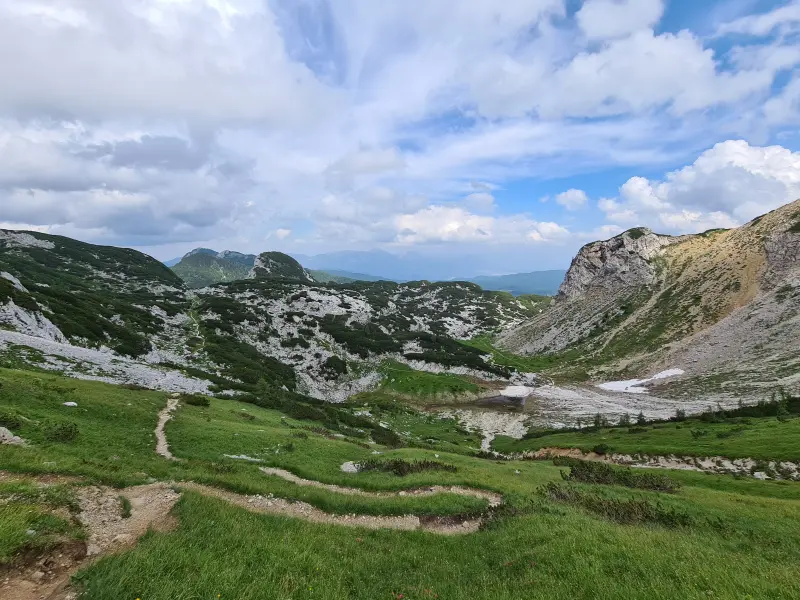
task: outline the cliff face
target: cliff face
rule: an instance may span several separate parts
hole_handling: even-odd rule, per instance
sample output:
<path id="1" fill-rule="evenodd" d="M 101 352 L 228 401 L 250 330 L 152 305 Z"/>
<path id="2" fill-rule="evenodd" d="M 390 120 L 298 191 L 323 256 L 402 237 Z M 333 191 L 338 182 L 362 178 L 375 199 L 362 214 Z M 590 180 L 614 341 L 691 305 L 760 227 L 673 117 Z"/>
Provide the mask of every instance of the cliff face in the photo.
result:
<path id="1" fill-rule="evenodd" d="M 800 327 L 800 201 L 795 201 L 733 230 L 716 230 L 697 235 L 676 237 L 658 235 L 646 229 L 634 229 L 609 240 L 587 244 L 574 258 L 556 299 L 547 311 L 502 334 L 498 343 L 506 349 L 524 354 L 553 353 L 574 349 L 582 361 L 593 369 L 621 372 L 636 366 L 638 372 L 673 366 L 700 372 L 725 368 L 734 372 L 747 366 L 767 376 L 775 371 L 775 366 L 798 365 L 795 357 Z"/>
<path id="2" fill-rule="evenodd" d="M 571 299 L 584 295 L 592 288 L 600 288 L 611 291 L 622 288 L 654 285 L 658 279 L 654 258 L 659 255 L 662 248 L 685 239 L 656 234 L 645 228 L 636 228 L 610 239 L 585 245 L 574 258 L 562 284 L 559 289 L 558 300 Z"/>

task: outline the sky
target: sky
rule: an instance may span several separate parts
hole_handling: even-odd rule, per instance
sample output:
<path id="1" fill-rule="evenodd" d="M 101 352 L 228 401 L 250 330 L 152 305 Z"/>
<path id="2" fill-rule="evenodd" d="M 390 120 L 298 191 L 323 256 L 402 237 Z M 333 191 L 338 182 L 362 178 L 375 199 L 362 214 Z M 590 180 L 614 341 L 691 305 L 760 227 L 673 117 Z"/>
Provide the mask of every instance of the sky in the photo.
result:
<path id="1" fill-rule="evenodd" d="M 800 0 L 119 0 L 0 0 L 0 227 L 37 230 L 96 243 L 134 247 L 165 260 L 199 246 L 253 252 L 276 250 L 304 255 L 351 250 L 381 250 L 420 261 L 445 261 L 483 275 L 566 267 L 580 245 L 643 225 L 661 233 L 680 234 L 738 225 L 800 196 Z"/>

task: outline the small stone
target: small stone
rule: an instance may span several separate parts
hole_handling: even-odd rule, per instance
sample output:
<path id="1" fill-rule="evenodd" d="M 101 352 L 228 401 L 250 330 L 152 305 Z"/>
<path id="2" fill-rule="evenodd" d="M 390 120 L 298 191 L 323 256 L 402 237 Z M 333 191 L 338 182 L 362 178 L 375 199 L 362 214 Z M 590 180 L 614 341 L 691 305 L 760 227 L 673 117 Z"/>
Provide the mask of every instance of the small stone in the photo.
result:
<path id="1" fill-rule="evenodd" d="M 129 534 L 119 534 L 113 538 L 112 543 L 119 543 L 121 544 L 126 543 L 130 541 L 131 537 Z"/>
<path id="2" fill-rule="evenodd" d="M 28 529 L 27 531 L 26 529 L 26 535 L 31 536 L 35 535 L 36 533 L 36 531 L 32 529 Z"/>
<path id="3" fill-rule="evenodd" d="M 36 571 L 31 575 L 31 579 L 35 582 L 39 583 L 39 582 L 43 581 L 44 577 L 45 577 L 45 573 L 41 571 Z"/>
<path id="4" fill-rule="evenodd" d="M 70 407 L 77 407 L 78 405 L 77 403 L 72 401 L 68 401 L 63 403 L 63 406 Z"/>
<path id="5" fill-rule="evenodd" d="M 90 556 L 96 555 L 101 553 L 101 549 L 98 545 L 94 544 L 89 544 L 87 547 L 87 555 Z"/>

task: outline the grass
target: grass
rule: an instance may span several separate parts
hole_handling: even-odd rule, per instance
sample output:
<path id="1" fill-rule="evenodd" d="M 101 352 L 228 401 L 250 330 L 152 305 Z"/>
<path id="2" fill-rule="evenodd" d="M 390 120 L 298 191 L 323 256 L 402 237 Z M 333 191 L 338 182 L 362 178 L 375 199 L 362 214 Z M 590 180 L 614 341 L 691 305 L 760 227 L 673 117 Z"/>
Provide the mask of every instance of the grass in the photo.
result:
<path id="1" fill-rule="evenodd" d="M 31 473 L 67 473 L 119 487 L 153 479 L 178 482 L 189 479 L 249 494 L 270 494 L 305 501 L 333 513 L 450 515 L 471 514 L 486 509 L 485 501 L 453 495 L 373 497 L 350 496 L 295 484 L 259 473 L 258 465 L 282 467 L 304 478 L 372 491 L 389 491 L 436 485 L 462 485 L 501 492 L 505 502 L 478 534 L 448 537 L 416 532 L 360 530 L 312 523 L 283 517 L 253 514 L 217 500 L 186 491 L 174 511 L 180 524 L 172 533 L 148 532 L 133 550 L 101 559 L 77 576 L 88 600 L 118 599 L 225 598 L 417 599 L 618 598 L 792 598 L 800 596 L 796 567 L 800 560 L 800 484 L 677 472 L 669 476 L 683 485 L 671 493 L 623 487 L 618 477 L 561 483 L 560 469 L 549 462 L 487 460 L 475 458 L 467 445 L 478 442 L 459 433 L 454 422 L 415 411 L 381 393 L 363 396 L 342 410 L 366 410 L 410 441 L 422 441 L 421 435 L 439 436 L 435 446 L 392 449 L 326 433 L 317 423 L 290 418 L 280 412 L 231 400 L 210 399 L 208 406 L 181 406 L 165 427 L 172 451 L 182 462 L 170 462 L 154 454 L 153 429 L 167 394 L 62 378 L 51 374 L 0 370 L 0 407 L 21 425 L 16 432 L 32 442 L 30 447 L 0 447 L 0 462 L 6 470 Z M 0 512 L 0 540 L 3 556 L 12 557 L 26 547 L 19 532 L 26 532 L 32 519 L 53 517 L 53 506 L 70 506 L 70 489 L 55 485 L 43 492 L 31 484 L 17 484 L 15 510 Z M 341 472 L 343 461 L 441 462 L 452 469 L 418 470 L 399 476 L 392 471 Z M 43 424 L 58 420 L 74 421 L 80 433 L 69 441 L 47 439 Z M 54 536 L 79 535 L 64 523 L 45 520 Z M 569 487 L 568 499 L 536 492 L 551 484 Z M 263 461 L 257 464 L 225 458 L 225 454 L 249 456 Z M 66 399 L 78 402 L 77 410 L 61 406 Z M 718 438 L 733 444 L 742 437 Z"/>
<path id="2" fill-rule="evenodd" d="M 40 553 L 67 541 L 80 539 L 84 536 L 81 527 L 72 519 L 62 514 L 55 514 L 55 510 L 61 508 L 75 508 L 75 500 L 70 490 L 65 486 L 53 486 L 42 488 L 26 482 L 0 482 L 0 567 L 10 564 L 18 555 L 25 553 Z"/>
<path id="3" fill-rule="evenodd" d="M 481 389 L 478 385 L 460 376 L 446 373 L 440 374 L 418 371 L 395 361 L 387 361 L 382 365 L 381 370 L 385 377 L 382 384 L 382 388 L 387 391 L 397 393 L 410 400 L 417 401 L 445 401 L 451 397 L 476 393 Z"/>
<path id="4" fill-rule="evenodd" d="M 667 423 L 638 427 L 623 427 L 603 428 L 598 431 L 555 433 L 519 440 L 503 437 L 496 438 L 493 443 L 493 449 L 506 453 L 527 451 L 550 447 L 573 448 L 589 451 L 601 444 L 605 446 L 607 452 L 656 455 L 671 454 L 691 456 L 722 456 L 730 458 L 750 458 L 764 460 L 800 461 L 800 417 L 781 421 L 774 417 L 736 418 L 720 424 L 691 419 L 677 423 Z"/>
<path id="5" fill-rule="evenodd" d="M 86 599 L 145 598 L 155 600 L 183 598 L 290 599 L 478 599 L 585 599 L 793 598 L 800 594 L 800 583 L 796 577 L 798 523 L 783 533 L 777 532 L 751 545 L 743 534 L 721 535 L 709 530 L 621 525 L 597 518 L 578 508 L 541 500 L 532 505 L 530 513 L 499 521 L 488 530 L 470 536 L 442 537 L 421 533 L 355 530 L 311 524 L 285 518 L 249 514 L 212 499 L 186 494 L 175 510 L 181 525 L 174 534 L 149 533 L 132 552 L 104 559 L 82 574 Z M 759 507 L 750 507 L 754 517 Z"/>

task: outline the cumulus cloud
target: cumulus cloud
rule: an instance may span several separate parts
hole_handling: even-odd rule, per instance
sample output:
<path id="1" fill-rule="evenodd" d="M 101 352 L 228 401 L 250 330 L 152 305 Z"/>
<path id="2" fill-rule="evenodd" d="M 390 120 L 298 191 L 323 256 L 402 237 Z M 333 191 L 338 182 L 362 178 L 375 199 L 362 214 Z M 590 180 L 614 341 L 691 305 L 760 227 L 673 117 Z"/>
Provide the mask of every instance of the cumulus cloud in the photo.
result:
<path id="1" fill-rule="evenodd" d="M 687 233 L 718 227 L 733 227 L 800 197 L 800 154 L 779 146 L 759 147 L 749 145 L 745 140 L 721 142 L 700 155 L 692 164 L 667 174 L 662 181 L 654 181 L 639 177 L 630 178 L 621 188 L 617 199 L 601 199 L 597 204 L 611 222 L 644 224 L 670 232 Z"/>
<path id="2" fill-rule="evenodd" d="M 588 201 L 587 195 L 583 190 L 575 189 L 570 189 L 556 196 L 556 202 L 567 209 L 573 211 L 581 208 L 587 205 Z"/>
<path id="3" fill-rule="evenodd" d="M 663 0 L 587 0 L 576 14 L 577 23 L 586 36 L 592 39 L 609 39 L 623 36 L 652 26 L 660 20 L 664 10 Z"/>
<path id="4" fill-rule="evenodd" d="M 0 221 L 21 227 L 36 226 L 102 242 L 168 247 L 172 257 L 177 243 L 212 245 L 229 235 L 242 250 L 262 251 L 265 233 L 287 246 L 313 243 L 318 250 L 442 244 L 496 246 L 510 240 L 528 250 L 572 238 L 577 240 L 645 218 L 676 231 L 726 217 L 737 222 L 785 189 L 787 179 L 730 161 L 726 168 L 695 162 L 693 178 L 676 170 L 659 181 L 632 178 L 615 197 L 598 202 L 610 223 L 586 222 L 584 232 L 566 231 L 558 214 L 587 205 L 587 195 L 567 181 L 553 203 L 522 202 L 518 183 L 624 168 L 631 174 L 687 164 L 713 140 L 767 138 L 798 122 L 799 84 L 788 73 L 800 65 L 800 53 L 791 35 L 800 22 L 795 1 L 763 15 L 749 15 L 720 27 L 715 37 L 664 28 L 661 0 L 585 0 L 577 11 L 562 0 L 336 2 L 329 0 L 120 0 L 112 3 L 83 0 L 0 0 Z M 724 169 L 738 185 L 752 190 L 751 202 L 730 206 L 719 200 Z"/>
<path id="5" fill-rule="evenodd" d="M 396 241 L 403 244 L 408 244 L 451 241 L 458 242 L 517 244 L 528 242 L 542 242 L 563 240 L 570 232 L 566 229 L 554 222 L 537 222 L 524 215 L 496 217 L 474 214 L 462 208 L 433 205 L 415 213 L 398 215 L 393 222 L 397 231 Z"/>

